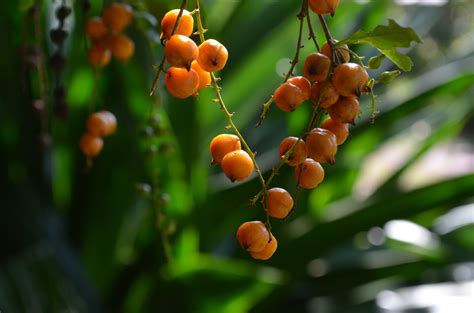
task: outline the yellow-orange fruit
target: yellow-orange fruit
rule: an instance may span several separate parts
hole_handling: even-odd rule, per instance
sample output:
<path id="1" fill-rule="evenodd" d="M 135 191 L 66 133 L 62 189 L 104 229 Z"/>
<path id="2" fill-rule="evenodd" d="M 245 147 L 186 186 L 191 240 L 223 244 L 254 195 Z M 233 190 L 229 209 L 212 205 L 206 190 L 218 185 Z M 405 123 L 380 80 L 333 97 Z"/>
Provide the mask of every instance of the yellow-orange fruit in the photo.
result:
<path id="1" fill-rule="evenodd" d="M 241 145 L 240 140 L 237 135 L 229 134 L 220 134 L 212 139 L 210 146 L 210 150 L 212 157 L 212 164 L 217 164 L 221 162 L 225 155 L 229 153 L 237 150 L 241 150 Z"/>
<path id="2" fill-rule="evenodd" d="M 311 85 L 310 81 L 306 78 L 302 76 L 296 76 L 287 80 L 287 82 L 292 84 L 298 87 L 303 93 L 305 100 L 309 99 L 311 94 Z"/>
<path id="3" fill-rule="evenodd" d="M 200 44 L 199 49 L 199 55 L 197 59 L 199 64 L 205 71 L 210 72 L 214 72 L 223 69 L 228 59 L 228 52 L 224 45 L 213 39 L 209 39 Z"/>
<path id="4" fill-rule="evenodd" d="M 162 39 L 168 39 L 171 35 L 180 11 L 180 9 L 175 9 L 166 13 L 163 18 L 161 22 L 162 34 Z M 189 37 L 193 33 L 194 21 L 189 11 L 183 10 L 180 20 L 176 29 L 173 34 L 177 34 L 182 35 Z"/>
<path id="5" fill-rule="evenodd" d="M 202 69 L 196 60 L 194 61 L 193 61 L 191 65 L 191 69 L 195 70 L 199 77 L 199 90 L 203 89 L 207 87 L 211 84 L 211 77 L 210 73 Z"/>
<path id="6" fill-rule="evenodd" d="M 331 63 L 331 60 L 326 56 L 320 53 L 311 53 L 306 59 L 303 66 L 303 72 L 304 76 L 311 82 L 321 82 L 326 80 L 328 76 Z"/>
<path id="7" fill-rule="evenodd" d="M 307 157 L 307 151 L 305 142 L 297 137 L 288 137 L 283 139 L 280 145 L 280 158 L 284 158 L 285 155 L 296 142 L 296 145 L 292 153 L 286 162 L 291 166 L 295 166 L 303 162 Z"/>
<path id="8" fill-rule="evenodd" d="M 165 46 L 165 53 L 166 59 L 171 66 L 183 68 L 190 69 L 192 62 L 198 57 L 199 51 L 197 46 L 194 41 L 187 37 L 182 35 L 173 35 L 167 42 Z"/>
<path id="9" fill-rule="evenodd" d="M 109 46 L 114 57 L 124 62 L 128 62 L 128 61 L 133 54 L 135 47 L 134 42 L 130 38 L 125 35 L 121 34 L 112 35 L 109 40 Z"/>
<path id="10" fill-rule="evenodd" d="M 339 4 L 340 0 L 309 0 L 308 3 L 312 11 L 318 14 L 329 14 L 334 15 L 336 11 L 336 9 Z"/>
<path id="11" fill-rule="evenodd" d="M 86 22 L 85 29 L 86 35 L 90 38 L 94 40 L 100 40 L 104 38 L 107 34 L 108 30 L 107 27 L 101 17 L 92 17 Z"/>
<path id="12" fill-rule="evenodd" d="M 274 100 L 276 104 L 282 111 L 287 112 L 292 112 L 302 104 L 305 100 L 305 96 L 302 90 L 295 85 L 287 82 L 279 86 L 276 90 L 274 94 Z"/>
<path id="13" fill-rule="evenodd" d="M 297 181 L 298 186 L 307 189 L 311 189 L 315 188 L 323 182 L 324 178 L 324 170 L 320 164 L 312 159 L 308 157 L 302 164 L 298 165 L 295 169 L 295 177 Z"/>
<path id="14" fill-rule="evenodd" d="M 225 155 L 221 162 L 221 167 L 226 176 L 233 182 L 236 181 L 240 181 L 244 180 L 249 177 L 252 173 L 254 169 L 254 165 L 252 160 L 248 153 L 242 150 L 236 150 Z"/>
<path id="15" fill-rule="evenodd" d="M 340 145 L 344 143 L 347 139 L 349 135 L 349 129 L 348 124 L 340 123 L 330 118 L 331 119 L 328 119 L 322 123 L 321 128 L 326 129 L 335 135 L 336 137 L 337 144 Z"/>
<path id="16" fill-rule="evenodd" d="M 324 163 L 335 164 L 335 156 L 337 152 L 337 140 L 335 134 L 325 129 L 321 128 L 314 128 L 306 138 L 306 144 L 309 156 L 314 160 L 320 163 Z"/>
<path id="17" fill-rule="evenodd" d="M 265 204 L 267 211 L 269 215 L 275 218 L 282 219 L 287 217 L 292 210 L 294 205 L 294 201 L 289 192 L 284 189 L 280 188 L 271 188 L 268 192 L 268 196 Z"/>
<path id="18" fill-rule="evenodd" d="M 91 65 L 97 68 L 101 68 L 105 66 L 110 63 L 111 57 L 111 51 L 106 48 L 105 45 L 100 42 L 97 42 L 93 44 L 89 50 L 88 55 L 88 60 Z"/>
<path id="19" fill-rule="evenodd" d="M 92 114 L 88 117 L 87 122 L 87 128 L 89 133 L 96 136 L 108 136 L 116 132 L 117 122 L 115 116 L 111 112 L 107 111 L 100 111 Z"/>
<path id="20" fill-rule="evenodd" d="M 315 82 L 311 89 L 311 100 L 314 106 L 317 104 L 320 97 L 321 97 L 320 107 L 326 109 L 336 103 L 339 98 L 339 94 L 336 92 L 331 83 L 323 82 Z"/>
<path id="21" fill-rule="evenodd" d="M 258 252 L 250 252 L 250 254 L 254 259 L 261 260 L 267 260 L 271 258 L 275 252 L 277 248 L 278 244 L 276 238 L 271 233 L 271 241 L 267 243 L 267 244 L 262 251 Z"/>
<path id="22" fill-rule="evenodd" d="M 237 231 L 236 237 L 243 249 L 244 249 L 250 252 L 259 252 L 263 250 L 269 242 L 270 237 L 271 235 L 265 226 L 261 221 L 249 221 L 251 222 L 246 222 L 240 225 Z"/>
<path id="23" fill-rule="evenodd" d="M 103 19 L 106 25 L 114 32 L 118 33 L 120 32 L 132 23 L 133 19 L 133 9 L 129 5 L 120 3 L 111 3 L 103 13 Z"/>
<path id="24" fill-rule="evenodd" d="M 348 50 L 348 45 L 344 45 L 340 48 L 336 49 L 336 56 L 337 56 L 336 60 L 340 61 L 342 63 L 351 61 L 350 60 L 350 54 Z M 328 43 L 327 42 L 322 46 L 321 51 L 321 53 L 325 55 L 332 60 L 331 49 Z"/>
<path id="25" fill-rule="evenodd" d="M 101 151 L 103 147 L 103 142 L 102 138 L 89 133 L 86 133 L 81 136 L 79 144 L 81 150 L 83 154 L 89 157 L 94 157 L 98 155 Z"/>
<path id="26" fill-rule="evenodd" d="M 353 63 L 343 63 L 345 64 L 338 65 L 333 72 L 332 81 L 333 86 L 338 93 L 343 96 L 347 97 L 354 96 L 358 96 L 365 91 L 365 88 L 368 82 L 369 77 L 367 71 L 361 66 L 357 64 Z"/>
<path id="27" fill-rule="evenodd" d="M 165 84 L 167 89 L 172 96 L 182 99 L 195 95 L 198 90 L 199 86 L 199 75 L 193 69 L 187 70 L 183 68 L 174 67 L 170 67 L 166 73 L 165 78 Z"/>
<path id="28" fill-rule="evenodd" d="M 340 123 L 346 124 L 347 123 L 351 124 L 355 124 L 355 120 L 360 112 L 360 108 L 359 101 L 354 97 L 343 97 L 341 96 L 337 102 L 329 108 L 327 110 L 331 118 L 332 119 Z"/>

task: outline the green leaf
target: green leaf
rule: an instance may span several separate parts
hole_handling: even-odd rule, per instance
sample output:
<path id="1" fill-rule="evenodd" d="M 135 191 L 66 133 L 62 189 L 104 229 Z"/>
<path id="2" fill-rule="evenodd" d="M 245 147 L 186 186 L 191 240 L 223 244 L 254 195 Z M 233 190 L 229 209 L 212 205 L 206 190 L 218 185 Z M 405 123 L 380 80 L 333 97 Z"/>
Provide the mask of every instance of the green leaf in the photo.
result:
<path id="1" fill-rule="evenodd" d="M 401 69 L 405 71 L 411 71 L 413 64 L 412 60 L 408 57 L 398 52 L 395 48 L 406 48 L 410 47 L 411 42 L 421 43 L 422 41 L 413 29 L 408 27 L 402 27 L 390 18 L 388 26 L 378 25 L 374 30 L 367 32 L 361 30 L 353 34 L 347 38 L 337 43 L 337 48 L 345 44 L 360 44 L 365 43 L 373 46 L 397 65 Z"/>

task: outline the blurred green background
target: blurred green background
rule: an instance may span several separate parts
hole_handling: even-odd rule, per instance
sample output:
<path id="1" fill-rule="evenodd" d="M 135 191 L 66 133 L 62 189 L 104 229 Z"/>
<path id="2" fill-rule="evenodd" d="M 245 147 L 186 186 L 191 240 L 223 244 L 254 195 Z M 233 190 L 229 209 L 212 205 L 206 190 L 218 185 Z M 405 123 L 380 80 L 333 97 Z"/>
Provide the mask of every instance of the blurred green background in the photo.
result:
<path id="1" fill-rule="evenodd" d="M 239 246 L 234 237 L 237 228 L 243 221 L 265 218 L 261 207 L 249 208 L 246 203 L 260 189 L 257 178 L 238 185 L 228 182 L 219 169 L 210 167 L 208 145 L 213 136 L 226 131 L 224 115 L 213 101 L 213 89 L 203 90 L 197 98 L 182 101 L 169 97 L 160 80 L 157 96 L 150 98 L 147 93 L 163 51 L 159 41 L 159 21 L 167 10 L 180 7 L 180 1 L 128 1 L 136 10 L 135 24 L 125 32 L 135 41 L 135 55 L 127 65 L 114 61 L 101 72 L 94 92 L 94 72 L 87 63 L 83 25 L 86 17 L 99 14 L 104 3 L 94 0 L 89 15 L 82 14 L 83 1 L 65 1 L 75 9 L 65 25 L 71 34 L 65 43 L 66 69 L 60 80 L 65 87 L 69 115 L 64 119 L 47 113 L 52 145 L 39 144 L 39 121 L 32 104 L 38 93 L 38 72 L 26 65 L 24 48 L 34 46 L 33 26 L 24 24 L 33 0 L 0 1 L 0 37 L 2 41 L 0 72 L 0 224 L 2 243 L 0 251 L 0 312 L 22 312 L 366 312 L 466 312 L 472 304 L 474 272 L 474 149 L 473 145 L 474 49 L 474 6 L 471 1 L 342 1 L 336 16 L 328 19 L 333 36 L 341 40 L 358 29 L 369 30 L 391 18 L 416 30 L 424 42 L 405 51 L 416 63 L 412 72 L 404 74 L 388 87 L 377 87 L 379 113 L 375 124 L 369 124 L 370 98 L 365 96 L 361 103 L 364 112 L 347 143 L 339 148 L 336 166 L 326 167 L 326 180 L 317 190 L 302 192 L 296 212 L 286 220 L 272 222 L 280 246 L 272 259 L 266 262 L 253 261 Z M 273 108 L 261 128 L 254 128 L 262 105 L 280 82 L 297 43 L 299 1 L 202 0 L 202 11 L 208 37 L 221 41 L 229 50 L 230 60 L 221 74 L 224 100 L 235 114 L 235 121 L 254 151 L 267 177 L 278 160 L 278 143 L 288 135 L 298 135 L 304 128 L 311 110 L 309 103 L 290 115 Z M 119 131 L 105 141 L 104 149 L 89 171 L 78 147 L 78 139 L 84 130 L 89 106 L 111 110 L 118 117 Z M 166 261 L 160 236 L 156 229 L 150 201 L 136 186 L 150 183 L 153 168 L 159 169 L 160 205 L 166 214 L 163 227 L 169 234 L 173 259 Z M 59 84 L 46 60 L 56 49 L 48 39 L 48 30 L 57 25 L 53 12 L 61 1 L 41 1 L 42 49 L 48 70 L 48 87 Z M 146 126 L 153 106 L 161 119 L 158 138 L 149 138 Z M 295 191 L 292 169 L 286 167 L 274 184 Z M 364 45 L 351 48 L 370 58 L 376 51 Z M 381 71 L 395 69 L 387 59 L 380 70 L 370 72 L 376 77 Z M 314 14 L 312 18 L 320 43 L 325 42 Z M 315 49 L 305 39 L 302 57 Z M 151 144 L 159 151 L 154 161 L 148 157 Z M 50 87 L 48 106 L 54 106 Z M 188 1 L 188 10 L 194 9 L 194 1 Z"/>

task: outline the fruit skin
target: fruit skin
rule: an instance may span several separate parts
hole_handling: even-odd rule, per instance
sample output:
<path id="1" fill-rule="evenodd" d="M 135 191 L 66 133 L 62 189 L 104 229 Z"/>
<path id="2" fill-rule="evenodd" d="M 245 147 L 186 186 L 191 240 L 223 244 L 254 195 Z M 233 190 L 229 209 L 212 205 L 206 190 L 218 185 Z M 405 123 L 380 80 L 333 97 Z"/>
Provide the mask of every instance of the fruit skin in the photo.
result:
<path id="1" fill-rule="evenodd" d="M 128 62 L 128 61 L 134 53 L 135 46 L 133 42 L 128 36 L 121 34 L 111 36 L 109 42 L 109 46 L 114 57 L 124 62 Z"/>
<path id="2" fill-rule="evenodd" d="M 89 133 L 96 136 L 108 136 L 116 132 L 117 122 L 115 116 L 111 112 L 107 111 L 100 111 L 92 114 L 88 117 L 86 125 Z"/>
<path id="3" fill-rule="evenodd" d="M 92 17 L 86 22 L 85 29 L 86 35 L 90 38 L 94 40 L 99 40 L 103 39 L 107 35 L 108 31 L 107 27 L 102 18 L 98 17 Z"/>
<path id="4" fill-rule="evenodd" d="M 200 44 L 199 49 L 199 55 L 197 59 L 199 64 L 205 71 L 210 72 L 214 72 L 223 69 L 228 59 L 228 52 L 224 45 L 213 39 L 209 39 Z"/>
<path id="5" fill-rule="evenodd" d="M 182 99 L 195 95 L 198 90 L 199 86 L 199 75 L 192 68 L 188 71 L 183 68 L 174 67 L 170 67 L 167 72 L 165 76 L 165 84 L 170 94 L 175 97 Z"/>
<path id="6" fill-rule="evenodd" d="M 254 169 L 254 165 L 252 160 L 248 153 L 242 150 L 236 150 L 225 155 L 221 162 L 221 167 L 225 174 L 232 182 L 236 181 L 240 181 L 244 180 L 251 175 Z"/>
<path id="7" fill-rule="evenodd" d="M 334 15 L 336 11 L 336 9 L 339 4 L 340 0 L 309 0 L 308 3 L 312 11 L 318 14 L 329 14 Z"/>
<path id="8" fill-rule="evenodd" d="M 344 45 L 340 48 L 336 49 L 336 53 L 338 57 L 336 60 L 338 60 L 342 62 L 342 63 L 349 62 L 350 60 L 350 53 L 345 49 L 349 49 L 347 45 Z M 325 55 L 332 60 L 331 49 L 328 43 L 327 42 L 322 46 L 321 51 L 321 53 Z"/>
<path id="9" fill-rule="evenodd" d="M 336 135 L 325 129 L 321 128 L 314 128 L 306 138 L 306 144 L 309 156 L 314 160 L 320 163 L 324 163 L 335 164 L 335 156 L 337 152 L 337 142 Z"/>
<path id="10" fill-rule="evenodd" d="M 292 84 L 298 87 L 303 93 L 305 100 L 309 99 L 311 94 L 311 85 L 310 81 L 306 78 L 302 76 L 296 76 L 287 80 L 287 82 Z"/>
<path id="11" fill-rule="evenodd" d="M 199 88 L 197 89 L 201 90 L 207 87 L 211 84 L 211 77 L 210 73 L 202 69 L 196 60 L 191 63 L 191 69 L 195 70 L 199 77 Z"/>
<path id="12" fill-rule="evenodd" d="M 210 146 L 210 151 L 212 156 L 212 160 L 211 164 L 220 164 L 225 155 L 229 153 L 237 150 L 241 150 L 241 146 L 240 139 L 236 135 L 230 134 L 220 134 L 212 139 Z"/>
<path id="13" fill-rule="evenodd" d="M 303 72 L 304 76 L 311 82 L 322 82 L 326 80 L 328 76 L 330 67 L 331 65 L 331 61 L 328 57 L 323 54 L 314 52 L 310 54 L 305 60 L 303 67 Z"/>
<path id="14" fill-rule="evenodd" d="M 358 100 L 354 97 L 340 97 L 338 101 L 334 105 L 327 109 L 328 112 L 331 118 L 336 121 L 343 124 L 349 123 L 354 125 L 357 117 L 360 111 L 360 105 Z"/>
<path id="15" fill-rule="evenodd" d="M 287 112 L 292 112 L 302 104 L 305 100 L 304 94 L 302 90 L 296 86 L 290 83 L 286 82 L 279 86 L 276 90 L 274 94 L 274 100 L 276 104 L 282 111 Z"/>
<path id="16" fill-rule="evenodd" d="M 271 258 L 277 249 L 278 244 L 276 238 L 271 233 L 271 241 L 267 243 L 267 244 L 262 251 L 258 252 L 250 252 L 250 254 L 254 259 L 261 260 L 267 260 Z"/>
<path id="17" fill-rule="evenodd" d="M 190 69 L 192 62 L 198 57 L 199 51 L 197 46 L 195 42 L 189 38 L 185 36 L 181 35 L 173 35 L 167 42 L 165 46 L 165 53 L 166 59 L 171 66 L 183 68 Z"/>
<path id="18" fill-rule="evenodd" d="M 173 30 L 175 24 L 180 11 L 180 9 L 175 9 L 166 13 L 163 18 L 161 22 L 162 33 L 161 38 L 164 39 L 169 39 Z M 189 11 L 183 9 L 183 12 L 178 25 L 174 33 L 175 34 L 183 35 L 189 37 L 193 33 L 194 21 Z"/>
<path id="19" fill-rule="evenodd" d="M 321 128 L 325 129 L 329 131 L 335 135 L 337 144 L 340 145 L 344 143 L 347 139 L 349 135 L 349 129 L 348 124 L 340 123 L 330 118 L 331 119 L 328 119 L 322 123 Z"/>
<path id="20" fill-rule="evenodd" d="M 323 182 L 325 173 L 321 165 L 317 162 L 310 158 L 307 158 L 302 164 L 298 165 L 295 169 L 295 176 L 299 187 L 307 189 L 311 189 L 315 188 Z"/>
<path id="21" fill-rule="evenodd" d="M 91 65 L 97 68 L 101 68 L 109 64 L 111 59 L 111 51 L 107 49 L 105 45 L 104 44 L 100 42 L 95 42 L 89 50 L 88 55 L 88 60 Z"/>
<path id="22" fill-rule="evenodd" d="M 304 161 L 307 157 L 307 151 L 305 142 L 297 137 L 288 137 L 283 139 L 280 145 L 280 157 L 283 158 L 293 145 L 293 144 L 299 140 L 294 149 L 292 155 L 288 158 L 287 163 L 291 166 L 296 166 Z"/>
<path id="23" fill-rule="evenodd" d="M 88 157 L 94 157 L 98 155 L 101 151 L 103 147 L 103 142 L 102 138 L 89 133 L 86 133 L 81 136 L 79 144 L 81 152 Z"/>
<path id="24" fill-rule="evenodd" d="M 104 12 L 102 17 L 107 26 L 114 32 L 116 33 L 120 32 L 132 23 L 133 19 L 133 9 L 128 5 L 120 3 L 111 3 Z"/>
<path id="25" fill-rule="evenodd" d="M 248 222 L 245 222 L 239 226 L 236 235 L 237 239 L 242 247 L 244 249 L 250 252 L 261 252 L 268 245 L 269 241 L 271 235 L 265 226 L 261 221 L 252 221 Z"/>
<path id="26" fill-rule="evenodd" d="M 323 90 L 321 97 L 320 107 L 326 109 L 328 108 L 337 102 L 339 98 L 339 94 L 336 92 L 331 83 L 323 82 L 315 82 L 311 89 L 311 100 L 314 106 L 317 104 L 319 99 L 321 90 Z"/>
<path id="27" fill-rule="evenodd" d="M 353 63 L 345 63 L 337 66 L 334 70 L 332 78 L 332 82 L 335 89 L 339 94 L 346 97 L 355 96 L 359 96 L 364 91 L 369 79 L 367 71 L 361 66 L 357 64 Z"/>
<path id="28" fill-rule="evenodd" d="M 282 219 L 287 217 L 292 210 L 294 206 L 294 201 L 289 192 L 284 189 L 280 188 L 271 188 L 268 192 L 268 196 L 264 207 L 266 206 L 269 215 L 275 218 Z"/>

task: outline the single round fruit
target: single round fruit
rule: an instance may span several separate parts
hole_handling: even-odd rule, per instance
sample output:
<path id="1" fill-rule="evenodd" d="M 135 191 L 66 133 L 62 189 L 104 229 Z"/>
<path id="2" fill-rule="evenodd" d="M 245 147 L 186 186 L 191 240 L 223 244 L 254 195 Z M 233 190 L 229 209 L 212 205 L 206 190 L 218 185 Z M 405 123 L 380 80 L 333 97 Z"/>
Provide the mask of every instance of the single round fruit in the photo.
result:
<path id="1" fill-rule="evenodd" d="M 103 141 L 101 137 L 88 133 L 86 133 L 81 136 L 79 144 L 81 150 L 83 154 L 89 157 L 94 157 L 98 155 L 101 151 L 103 147 Z"/>
<path id="2" fill-rule="evenodd" d="M 279 86 L 276 90 L 274 94 L 274 100 L 276 104 L 282 111 L 287 112 L 292 112 L 302 104 L 305 100 L 305 96 L 302 90 L 295 85 L 287 82 Z"/>
<path id="3" fill-rule="evenodd" d="M 213 39 L 209 39 L 200 44 L 199 49 L 199 55 L 197 60 L 199 64 L 205 71 L 210 72 L 214 72 L 223 69 L 228 59 L 228 52 L 224 45 Z"/>
<path id="4" fill-rule="evenodd" d="M 360 111 L 360 107 L 359 102 L 356 97 L 340 97 L 338 101 L 333 105 L 329 108 L 327 110 L 331 118 L 336 121 L 343 124 L 349 123 L 354 125 L 357 117 Z"/>
<path id="5" fill-rule="evenodd" d="M 192 62 L 198 57 L 199 51 L 197 46 L 195 42 L 189 38 L 185 36 L 181 35 L 173 35 L 167 42 L 165 46 L 165 53 L 166 59 L 171 66 L 183 68 L 190 69 Z"/>
<path id="6" fill-rule="evenodd" d="M 161 21 L 162 35 L 161 37 L 164 39 L 169 39 L 171 35 L 180 11 L 180 9 L 175 9 L 166 13 Z M 183 35 L 189 37 L 193 33 L 194 21 L 189 11 L 183 10 L 179 23 L 173 35 L 176 34 Z"/>
<path id="7" fill-rule="evenodd" d="M 85 29 L 86 35 L 90 38 L 94 40 L 100 40 L 104 38 L 107 34 L 108 30 L 107 27 L 101 17 L 93 17 L 89 19 L 88 18 L 87 24 L 86 22 Z"/>
<path id="8" fill-rule="evenodd" d="M 236 181 L 240 181 L 244 180 L 251 175 L 254 169 L 254 165 L 252 160 L 248 153 L 242 150 L 236 150 L 225 155 L 221 162 L 221 167 L 225 174 L 232 182 Z"/>
<path id="9" fill-rule="evenodd" d="M 311 84 L 309 80 L 302 76 L 296 76 L 287 80 L 287 82 L 292 84 L 298 87 L 303 93 L 305 100 L 309 99 L 311 94 Z"/>
<path id="10" fill-rule="evenodd" d="M 357 64 L 353 63 L 344 63 L 336 67 L 333 73 L 332 80 L 333 85 L 335 89 L 340 95 L 348 97 L 353 96 L 359 96 L 364 91 L 369 79 L 369 76 L 366 70 L 361 66 Z"/>
<path id="11" fill-rule="evenodd" d="M 118 33 L 131 24 L 133 20 L 133 9 L 129 5 L 120 3 L 111 3 L 103 13 L 103 19 L 106 24 L 113 32 Z"/>
<path id="12" fill-rule="evenodd" d="M 336 50 L 336 56 L 337 56 L 336 60 L 338 60 L 342 63 L 349 62 L 350 60 L 350 54 L 348 50 L 348 46 L 347 45 L 343 45 L 343 46 L 337 49 Z M 331 49 L 328 43 L 327 42 L 322 46 L 321 51 L 321 53 L 325 55 L 332 60 Z"/>
<path id="13" fill-rule="evenodd" d="M 340 145 L 344 143 L 348 137 L 349 135 L 349 129 L 348 124 L 340 123 L 330 118 L 331 119 L 328 119 L 322 123 L 321 128 L 325 129 L 329 131 L 335 135 L 336 137 L 337 144 Z"/>
<path id="14" fill-rule="evenodd" d="M 297 143 L 292 153 L 286 162 L 291 166 L 296 166 L 304 161 L 307 157 L 307 151 L 305 142 L 301 138 L 301 140 L 297 137 L 288 137 L 283 139 L 280 145 L 280 157 L 283 159 L 286 154 L 295 143 Z"/>
<path id="15" fill-rule="evenodd" d="M 237 150 L 241 150 L 241 146 L 240 139 L 236 135 L 230 134 L 220 134 L 212 139 L 210 146 L 210 151 L 212 156 L 212 160 L 211 164 L 217 164 L 221 163 L 225 155 L 229 153 Z"/>
<path id="16" fill-rule="evenodd" d="M 100 111 L 92 114 L 88 117 L 87 122 L 87 128 L 89 133 L 96 136 L 108 136 L 116 132 L 117 122 L 115 116 L 111 112 L 107 111 Z"/>
<path id="17" fill-rule="evenodd" d="M 254 259 L 261 260 L 267 260 L 271 258 L 275 252 L 277 248 L 277 241 L 275 237 L 271 233 L 271 241 L 267 243 L 267 244 L 262 251 L 258 252 L 250 252 L 250 254 Z"/>
<path id="18" fill-rule="evenodd" d="M 127 36 L 122 34 L 112 35 L 109 41 L 109 46 L 114 57 L 124 62 L 128 62 L 128 61 L 134 52 L 135 46 L 133 41 Z"/>
<path id="19" fill-rule="evenodd" d="M 95 67 L 97 68 L 101 68 L 109 64 L 111 59 L 111 51 L 107 49 L 105 45 L 104 44 L 100 42 L 95 42 L 89 50 L 88 55 L 88 59 L 90 64 Z"/>
<path id="20" fill-rule="evenodd" d="M 314 82 L 322 82 L 326 80 L 328 76 L 330 67 L 331 65 L 331 61 L 328 57 L 323 54 L 319 53 L 311 53 L 306 59 L 303 66 L 303 73 L 306 78 L 313 83 Z"/>
<path id="21" fill-rule="evenodd" d="M 335 134 L 325 129 L 321 128 L 314 128 L 306 138 L 306 144 L 309 156 L 314 160 L 320 163 L 324 163 L 335 164 L 335 156 L 337 152 L 337 140 Z"/>
<path id="22" fill-rule="evenodd" d="M 191 69 L 195 70 L 199 77 L 199 90 L 203 89 L 207 87 L 211 84 L 211 76 L 209 72 L 205 71 L 200 67 L 199 63 L 196 60 L 191 63 Z"/>
<path id="23" fill-rule="evenodd" d="M 166 73 L 165 78 L 165 84 L 169 93 L 173 96 L 177 98 L 183 99 L 191 96 L 196 94 L 198 90 L 199 86 L 199 75 L 193 69 L 187 70 L 183 68 L 174 67 L 170 67 Z"/>
<path id="24" fill-rule="evenodd" d="M 334 15 L 336 11 L 336 9 L 339 4 L 340 0 L 309 0 L 309 2 L 308 3 L 312 11 L 318 14 L 329 14 Z"/>
<path id="25" fill-rule="evenodd" d="M 236 236 L 242 248 L 250 252 L 260 252 L 266 247 L 269 242 L 271 235 L 268 230 L 265 226 L 261 221 L 251 221 L 249 222 L 245 222 L 239 226 Z"/>
<path id="26" fill-rule="evenodd" d="M 312 159 L 308 157 L 302 164 L 298 165 L 295 169 L 295 175 L 297 182 L 298 186 L 307 189 L 311 189 L 315 188 L 321 184 L 324 179 L 324 170 L 320 164 Z"/>
<path id="27" fill-rule="evenodd" d="M 314 106 L 318 103 L 318 100 L 320 100 L 320 107 L 326 109 L 336 103 L 339 98 L 339 94 L 336 92 L 331 83 L 323 82 L 315 82 L 311 89 L 311 100 Z"/>
<path id="28" fill-rule="evenodd" d="M 265 206 L 269 215 L 275 218 L 282 219 L 287 217 L 292 210 L 294 205 L 294 201 L 289 192 L 284 189 L 280 188 L 272 188 L 268 191 L 268 195 Z"/>

